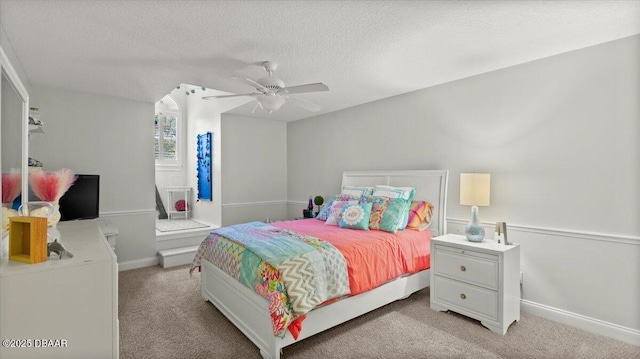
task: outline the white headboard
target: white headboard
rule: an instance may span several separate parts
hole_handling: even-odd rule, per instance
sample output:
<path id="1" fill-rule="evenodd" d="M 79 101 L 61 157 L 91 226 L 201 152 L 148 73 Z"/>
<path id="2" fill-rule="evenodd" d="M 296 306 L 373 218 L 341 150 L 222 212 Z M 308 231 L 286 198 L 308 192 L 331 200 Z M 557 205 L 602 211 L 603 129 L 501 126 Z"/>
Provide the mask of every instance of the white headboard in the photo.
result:
<path id="1" fill-rule="evenodd" d="M 413 200 L 424 200 L 434 205 L 434 214 L 429 229 L 435 237 L 446 233 L 446 211 L 448 176 L 448 170 L 407 170 L 405 171 L 347 171 L 343 172 L 342 185 L 361 186 L 387 185 L 397 187 L 413 187 L 417 189 Z"/>

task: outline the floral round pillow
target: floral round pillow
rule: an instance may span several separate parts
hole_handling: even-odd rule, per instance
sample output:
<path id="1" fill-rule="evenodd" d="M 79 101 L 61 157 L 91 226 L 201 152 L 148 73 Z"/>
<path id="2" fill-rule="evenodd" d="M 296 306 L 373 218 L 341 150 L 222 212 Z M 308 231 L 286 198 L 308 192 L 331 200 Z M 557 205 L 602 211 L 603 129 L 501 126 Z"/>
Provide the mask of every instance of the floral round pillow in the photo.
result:
<path id="1" fill-rule="evenodd" d="M 339 226 L 342 228 L 349 228 L 354 229 L 369 230 L 369 221 L 371 213 L 372 205 L 371 203 L 363 203 L 361 204 L 353 204 L 344 206 L 342 212 L 342 217 Z"/>

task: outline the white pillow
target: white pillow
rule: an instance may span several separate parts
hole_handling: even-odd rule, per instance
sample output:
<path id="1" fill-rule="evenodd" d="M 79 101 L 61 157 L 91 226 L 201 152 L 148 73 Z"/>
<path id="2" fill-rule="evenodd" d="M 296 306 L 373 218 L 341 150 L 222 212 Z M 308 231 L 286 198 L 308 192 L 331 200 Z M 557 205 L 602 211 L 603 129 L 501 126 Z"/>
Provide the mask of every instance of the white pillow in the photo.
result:
<path id="1" fill-rule="evenodd" d="M 371 194 L 373 187 L 353 186 L 352 186 L 347 185 L 342 187 L 341 195 L 342 194 L 346 194 L 355 196 L 359 197 L 363 195 L 367 195 Z"/>
<path id="2" fill-rule="evenodd" d="M 376 196 L 392 198 L 400 198 L 411 201 L 415 192 L 415 188 L 407 187 L 395 187 L 384 185 L 376 185 L 373 189 L 373 195 Z"/>

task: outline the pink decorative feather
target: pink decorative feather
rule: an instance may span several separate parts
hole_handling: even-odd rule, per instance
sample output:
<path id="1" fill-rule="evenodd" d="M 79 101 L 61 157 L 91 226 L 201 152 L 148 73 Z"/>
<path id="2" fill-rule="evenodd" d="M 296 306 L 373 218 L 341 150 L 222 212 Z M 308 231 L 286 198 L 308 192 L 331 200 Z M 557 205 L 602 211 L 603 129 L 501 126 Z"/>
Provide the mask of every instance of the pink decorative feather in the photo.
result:
<path id="1" fill-rule="evenodd" d="M 75 175 L 68 169 L 63 169 L 56 171 L 46 171 L 39 169 L 30 172 L 29 177 L 29 182 L 35 195 L 43 201 L 56 202 L 61 198 L 75 181 Z"/>
<path id="2" fill-rule="evenodd" d="M 54 172 L 58 180 L 58 186 L 56 200 L 57 201 L 62 197 L 73 184 L 76 178 L 73 172 L 68 169 L 64 168 Z"/>
<path id="3" fill-rule="evenodd" d="M 21 181 L 22 177 L 20 172 L 12 172 L 7 174 L 2 174 L 2 203 L 12 203 L 17 197 L 21 192 Z"/>

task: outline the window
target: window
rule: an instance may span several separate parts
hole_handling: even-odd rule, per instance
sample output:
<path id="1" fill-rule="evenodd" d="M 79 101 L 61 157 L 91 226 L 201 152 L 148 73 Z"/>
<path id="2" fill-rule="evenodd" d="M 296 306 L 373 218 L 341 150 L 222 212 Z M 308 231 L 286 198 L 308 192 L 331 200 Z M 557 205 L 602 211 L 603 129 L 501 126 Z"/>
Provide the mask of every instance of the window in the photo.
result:
<path id="1" fill-rule="evenodd" d="M 170 96 L 166 96 L 156 104 L 156 109 L 154 131 L 154 151 L 156 166 L 166 166 L 175 167 L 180 166 L 180 148 L 181 144 L 180 137 L 180 113 L 176 102 Z"/>
<path id="2" fill-rule="evenodd" d="M 155 119 L 155 159 L 163 161 L 168 160 L 177 160 L 177 152 L 176 148 L 177 142 L 177 124 L 178 120 L 177 117 L 171 114 L 166 114 L 156 114 Z"/>

